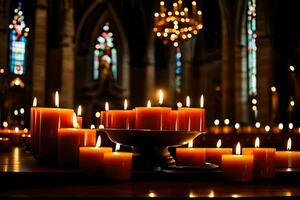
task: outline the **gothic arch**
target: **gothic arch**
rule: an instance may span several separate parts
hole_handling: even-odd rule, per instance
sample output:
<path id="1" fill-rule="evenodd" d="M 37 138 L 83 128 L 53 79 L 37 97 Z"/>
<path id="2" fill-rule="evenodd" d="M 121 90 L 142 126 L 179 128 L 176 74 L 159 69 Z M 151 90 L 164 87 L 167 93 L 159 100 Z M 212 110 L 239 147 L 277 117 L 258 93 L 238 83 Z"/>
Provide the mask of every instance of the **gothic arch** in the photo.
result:
<path id="1" fill-rule="evenodd" d="M 120 50 L 121 53 L 119 53 L 118 58 L 121 67 L 119 68 L 121 76 L 120 81 L 121 85 L 125 90 L 122 96 L 129 97 L 130 91 L 130 79 L 129 56 L 129 51 L 127 39 L 124 30 L 116 12 L 110 3 L 106 1 L 98 0 L 93 3 L 86 11 L 83 15 L 79 23 L 76 31 L 75 40 L 76 52 L 86 54 L 86 57 L 90 57 L 92 53 L 97 36 L 100 32 L 103 25 L 107 21 L 112 25 L 111 28 L 115 35 L 116 41 L 116 45 Z M 85 69 L 87 73 L 85 77 L 87 83 L 88 82 L 91 81 L 91 69 Z M 87 65 L 88 63 L 92 64 L 92 58 L 84 58 L 88 60 L 84 61 Z M 77 68 L 85 67 L 77 63 Z M 84 69 L 78 69 L 81 71 Z"/>

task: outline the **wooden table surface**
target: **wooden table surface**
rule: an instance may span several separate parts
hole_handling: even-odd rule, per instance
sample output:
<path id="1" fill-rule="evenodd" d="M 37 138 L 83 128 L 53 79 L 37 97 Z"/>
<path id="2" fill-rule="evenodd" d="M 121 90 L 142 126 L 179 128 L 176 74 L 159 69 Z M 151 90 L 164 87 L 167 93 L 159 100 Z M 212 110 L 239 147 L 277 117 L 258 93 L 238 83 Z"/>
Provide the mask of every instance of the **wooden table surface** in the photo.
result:
<path id="1" fill-rule="evenodd" d="M 165 177 L 159 175 L 159 177 L 154 179 L 142 178 L 137 175 L 133 180 L 124 182 L 110 182 L 99 177 L 93 176 L 87 176 L 77 171 L 67 171 L 48 168 L 37 163 L 29 153 L 22 152 L 20 148 L 16 147 L 10 152 L 0 152 L 0 199 L 33 198 L 76 198 L 80 199 L 109 198 L 118 198 L 140 199 L 156 197 L 165 198 L 178 198 L 185 199 L 191 197 L 196 197 L 202 199 L 214 198 L 219 199 L 237 198 L 248 199 L 281 199 L 285 198 L 290 199 L 300 199 L 300 185 L 299 176 L 297 177 L 293 174 L 286 176 L 279 173 L 275 179 L 267 181 L 256 181 L 251 183 L 243 184 L 231 183 L 222 181 L 220 171 L 213 172 L 210 180 L 210 172 L 204 173 L 203 180 L 201 174 L 193 177 L 193 174 L 187 173 L 188 178 L 175 178 L 181 176 L 175 174 L 173 179 L 172 173 Z"/>

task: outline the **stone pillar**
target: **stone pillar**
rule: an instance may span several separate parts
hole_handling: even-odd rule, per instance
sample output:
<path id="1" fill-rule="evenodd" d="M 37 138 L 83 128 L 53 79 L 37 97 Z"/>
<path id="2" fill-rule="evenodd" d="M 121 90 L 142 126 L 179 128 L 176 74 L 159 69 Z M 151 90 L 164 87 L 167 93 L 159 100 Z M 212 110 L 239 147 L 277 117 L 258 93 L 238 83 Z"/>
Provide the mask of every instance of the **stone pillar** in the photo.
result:
<path id="1" fill-rule="evenodd" d="M 33 61 L 32 84 L 32 93 L 34 97 L 37 97 L 39 106 L 40 105 L 44 105 L 45 103 L 45 90 L 46 76 L 45 78 L 46 73 L 47 51 L 47 0 L 37 0 L 36 3 L 37 5 L 35 13 L 35 24 L 33 29 L 32 30 L 34 31 L 33 38 Z"/>
<path id="2" fill-rule="evenodd" d="M 269 123 L 271 120 L 272 109 L 271 108 L 271 92 L 270 87 L 272 86 L 273 72 L 274 66 L 273 64 L 274 56 L 272 40 L 270 16 L 269 9 L 271 5 L 271 0 L 266 0 L 262 1 L 258 1 L 257 4 L 257 49 L 258 47 L 257 54 L 257 84 L 258 116 L 258 121 L 265 123 Z"/>
<path id="3" fill-rule="evenodd" d="M 74 19 L 73 6 L 71 0 L 65 0 L 61 9 L 62 15 L 62 21 L 61 26 L 62 30 L 61 37 L 62 35 L 61 42 L 61 56 L 62 60 L 61 67 L 61 86 L 60 90 L 61 94 L 61 105 L 65 107 L 69 107 L 69 108 L 73 107 L 74 101 L 74 80 L 75 74 L 74 67 L 75 69 L 74 54 Z"/>
<path id="4" fill-rule="evenodd" d="M 8 7 L 9 1 L 4 0 L 0 0 L 0 37 L 1 41 L 6 41 L 4 42 L 0 42 L 0 68 L 8 69 L 7 65 L 8 63 L 7 59 L 8 57 L 8 42 L 6 42 L 8 39 L 8 25 L 9 21 L 8 16 Z"/>
<path id="5" fill-rule="evenodd" d="M 234 5 L 231 0 L 219 0 L 220 7 L 222 20 L 222 42 L 221 75 L 221 92 L 222 98 L 221 96 L 222 108 L 222 118 L 228 118 L 234 121 L 235 115 L 234 117 L 235 109 L 234 100 L 235 96 L 234 93 L 235 90 L 234 85 L 234 81 L 235 77 L 234 70 L 234 28 L 233 24 L 234 17 L 232 17 L 233 13 L 232 13 L 231 9 Z"/>
<path id="6" fill-rule="evenodd" d="M 235 118 L 237 122 L 244 123 L 250 123 L 249 114 L 249 109 L 250 111 L 248 99 L 247 68 L 247 50 L 246 27 L 246 13 L 247 5 L 246 1 L 239 1 L 237 7 L 237 16 L 235 24 L 235 31 L 236 35 L 235 40 L 235 68 L 235 81 L 234 79 L 235 84 L 234 88 L 235 92 Z"/>

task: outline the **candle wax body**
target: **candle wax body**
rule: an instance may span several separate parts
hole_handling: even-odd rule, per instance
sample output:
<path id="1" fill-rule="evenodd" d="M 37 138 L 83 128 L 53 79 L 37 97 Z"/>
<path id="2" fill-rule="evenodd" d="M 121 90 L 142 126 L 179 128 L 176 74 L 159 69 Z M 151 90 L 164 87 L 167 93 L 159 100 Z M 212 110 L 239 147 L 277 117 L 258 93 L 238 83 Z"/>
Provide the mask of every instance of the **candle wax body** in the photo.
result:
<path id="1" fill-rule="evenodd" d="M 222 162 L 222 155 L 228 154 L 232 154 L 232 149 L 230 148 L 207 148 L 206 151 L 206 160 L 207 162 L 219 165 L 221 168 Z"/>
<path id="2" fill-rule="evenodd" d="M 104 125 L 105 128 L 110 128 L 111 124 L 111 120 L 110 111 L 101 111 L 100 116 L 100 124 Z"/>
<path id="3" fill-rule="evenodd" d="M 276 161 L 276 167 L 279 168 L 300 168 L 300 151 L 278 151 L 275 153 Z"/>
<path id="4" fill-rule="evenodd" d="M 112 110 L 110 111 L 111 119 L 111 128 L 122 129 L 132 129 L 134 128 L 135 120 L 135 111 L 127 110 Z"/>
<path id="5" fill-rule="evenodd" d="M 257 148 L 251 147 L 246 147 L 242 149 L 242 154 L 245 155 L 253 155 L 254 148 L 255 149 Z"/>
<path id="6" fill-rule="evenodd" d="M 65 128 L 62 128 L 58 129 L 58 165 L 63 168 L 74 167 L 78 166 L 79 162 L 79 147 L 86 146 L 94 147 L 95 146 L 96 136 L 96 130 L 92 129 L 85 129 Z"/>
<path id="7" fill-rule="evenodd" d="M 244 152 L 243 155 L 253 155 L 254 159 L 254 176 L 260 178 L 270 178 L 275 176 L 275 155 L 276 149 L 270 148 L 254 148 L 252 151 Z"/>
<path id="8" fill-rule="evenodd" d="M 149 107 L 151 108 L 145 107 L 137 107 L 136 110 L 136 115 L 135 128 L 138 129 L 144 129 L 163 130 L 169 130 L 170 128 L 170 116 L 171 108 L 163 107 Z"/>
<path id="9" fill-rule="evenodd" d="M 49 108 L 42 108 L 40 109 L 39 124 L 40 122 L 38 133 L 39 131 L 38 156 L 38 157 L 45 160 L 46 159 L 51 157 L 51 158 L 56 160 L 57 156 L 57 142 L 58 128 L 68 128 L 73 127 L 73 115 L 74 111 L 71 109 Z"/>
<path id="10" fill-rule="evenodd" d="M 81 116 L 77 116 L 77 122 L 79 126 L 79 128 L 82 128 L 83 127 L 82 122 L 83 124 L 83 118 Z"/>
<path id="11" fill-rule="evenodd" d="M 206 156 L 206 150 L 203 148 L 176 148 L 176 165 L 179 166 L 202 166 L 205 164 Z"/>
<path id="12" fill-rule="evenodd" d="M 170 113 L 170 130 L 173 130 L 177 131 L 178 129 L 178 111 L 173 111 L 173 109 Z"/>
<path id="13" fill-rule="evenodd" d="M 204 131 L 206 127 L 205 124 L 205 109 L 201 108 L 179 108 L 178 113 L 178 129 L 180 130 L 199 131 Z"/>
<path id="14" fill-rule="evenodd" d="M 132 153 L 118 152 L 114 152 L 110 153 L 104 153 L 104 173 L 107 178 L 114 180 L 128 180 L 131 178 L 132 174 Z"/>
<path id="15" fill-rule="evenodd" d="M 38 144 L 40 132 L 39 125 L 40 125 L 39 120 L 39 108 L 35 107 L 33 107 L 31 108 L 30 117 L 30 121 L 31 139 L 31 151 L 33 154 L 33 155 L 37 154 L 38 150 Z"/>
<path id="16" fill-rule="evenodd" d="M 94 174 L 99 172 L 101 173 L 103 172 L 104 164 L 104 153 L 108 152 L 112 152 L 112 148 L 110 147 L 80 147 L 80 154 L 79 158 L 80 162 L 80 170 L 90 174 Z"/>
<path id="17" fill-rule="evenodd" d="M 253 178 L 253 155 L 223 155 L 222 157 L 222 161 L 223 177 L 225 180 L 241 182 L 251 181 Z"/>

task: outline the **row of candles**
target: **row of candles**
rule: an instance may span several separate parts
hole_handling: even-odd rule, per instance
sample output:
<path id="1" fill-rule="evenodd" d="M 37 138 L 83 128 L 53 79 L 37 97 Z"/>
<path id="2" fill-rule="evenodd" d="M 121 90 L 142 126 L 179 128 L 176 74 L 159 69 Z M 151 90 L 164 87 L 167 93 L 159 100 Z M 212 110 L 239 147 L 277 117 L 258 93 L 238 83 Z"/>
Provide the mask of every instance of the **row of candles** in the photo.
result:
<path id="1" fill-rule="evenodd" d="M 205 131 L 205 119 L 204 98 L 201 94 L 200 103 L 200 108 L 190 108 L 190 99 L 187 95 L 186 102 L 186 107 L 179 107 L 178 110 L 173 110 L 169 107 L 165 107 L 161 106 L 163 103 L 163 92 L 159 89 L 159 107 L 152 107 L 149 99 L 147 103 L 147 107 L 137 107 L 131 110 L 127 110 L 128 106 L 127 100 L 124 101 L 124 110 L 109 110 L 109 105 L 107 101 L 105 104 L 105 111 L 102 111 L 100 115 L 101 117 L 101 123 L 105 128 L 126 129 L 143 129 L 160 130 L 199 131 Z"/>
<path id="2" fill-rule="evenodd" d="M 260 178 L 271 178 L 275 176 L 275 168 L 300 168 L 300 151 L 291 151 L 292 142 L 290 138 L 288 139 L 287 146 L 287 151 L 278 151 L 274 148 L 260 148 L 260 141 L 258 136 L 255 141 L 255 148 L 242 148 L 240 142 L 237 143 L 234 156 L 232 153 L 232 148 L 221 148 L 221 140 L 218 140 L 217 144 L 217 148 L 193 148 L 193 142 L 190 142 L 188 148 L 176 148 L 176 161 L 177 165 L 192 166 L 203 166 L 205 162 L 213 163 L 219 165 L 223 171 L 223 176 L 225 180 L 242 182 L 251 181 L 253 177 Z"/>

